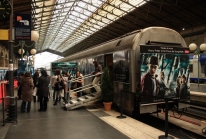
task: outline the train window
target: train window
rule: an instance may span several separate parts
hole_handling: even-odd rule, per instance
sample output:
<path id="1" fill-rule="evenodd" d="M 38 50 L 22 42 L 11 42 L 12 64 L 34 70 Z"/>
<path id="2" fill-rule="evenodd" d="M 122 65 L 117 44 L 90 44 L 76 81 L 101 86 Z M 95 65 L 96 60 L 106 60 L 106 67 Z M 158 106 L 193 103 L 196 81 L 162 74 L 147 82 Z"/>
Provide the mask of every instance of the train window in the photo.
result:
<path id="1" fill-rule="evenodd" d="M 189 67 L 189 72 L 193 72 L 193 64 L 190 64 Z"/>

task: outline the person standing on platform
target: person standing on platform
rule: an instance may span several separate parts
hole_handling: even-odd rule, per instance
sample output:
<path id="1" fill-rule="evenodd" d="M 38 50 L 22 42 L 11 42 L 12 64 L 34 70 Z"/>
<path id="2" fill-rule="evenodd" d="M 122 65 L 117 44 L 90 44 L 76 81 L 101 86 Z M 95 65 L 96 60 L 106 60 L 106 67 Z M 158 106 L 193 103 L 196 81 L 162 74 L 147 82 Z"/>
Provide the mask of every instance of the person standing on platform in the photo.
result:
<path id="1" fill-rule="evenodd" d="M 64 83 L 64 88 L 59 89 L 58 87 L 58 83 L 62 82 L 61 81 L 65 82 L 64 79 L 60 73 L 60 71 L 58 68 L 55 72 L 55 73 L 57 76 L 56 80 L 54 82 L 54 88 L 57 94 L 55 100 L 54 104 L 52 105 L 57 105 L 58 97 L 63 99 L 63 100 L 65 104 L 68 103 L 64 96 L 64 91 L 65 85 Z"/>
<path id="2" fill-rule="evenodd" d="M 38 90 L 37 90 L 39 98 L 40 104 L 40 109 L 37 111 L 45 111 L 47 110 L 47 106 L 49 93 L 49 89 L 50 79 L 49 79 L 46 71 L 44 70 L 42 70 L 41 73 L 41 75 L 38 80 L 38 84 L 37 87 L 38 85 Z"/>
<path id="3" fill-rule="evenodd" d="M 56 87 L 54 85 L 56 84 L 54 84 L 57 78 L 55 71 L 54 74 L 51 78 L 51 84 L 53 92 L 52 97 L 53 95 L 53 100 L 55 100 L 56 96 L 56 92 L 54 87 Z"/>
<path id="4" fill-rule="evenodd" d="M 76 74 L 76 79 L 75 83 L 77 84 L 77 88 L 80 88 L 76 90 L 77 92 L 77 97 L 81 97 L 82 95 L 82 90 L 81 92 L 82 88 L 81 89 L 83 81 L 82 77 L 83 75 L 79 72 L 81 71 L 77 71 Z"/>
<path id="5" fill-rule="evenodd" d="M 38 71 L 36 71 L 33 76 L 34 88 L 33 98 L 34 104 L 36 101 L 36 95 L 38 82 L 39 75 Z"/>
<path id="6" fill-rule="evenodd" d="M 62 72 L 65 86 L 64 91 L 64 97 L 68 102 L 68 83 L 69 77 L 67 72 L 64 71 Z"/>
<path id="7" fill-rule="evenodd" d="M 21 108 L 21 112 L 26 112 L 25 110 L 26 106 L 26 102 L 27 104 L 27 110 L 28 114 L 30 111 L 32 98 L 33 90 L 34 85 L 33 80 L 31 77 L 31 76 L 30 72 L 26 72 L 24 76 L 24 79 L 23 77 L 21 81 L 22 93 L 22 101 Z"/>
<path id="8" fill-rule="evenodd" d="M 17 96 L 18 94 L 18 99 L 21 100 L 21 97 L 22 93 L 20 92 L 22 92 L 21 81 L 24 76 L 24 74 L 25 73 L 21 72 L 18 74 L 18 92 Z"/>
<path id="9" fill-rule="evenodd" d="M 97 61 L 93 61 L 93 63 L 95 67 L 95 71 L 94 71 L 90 74 L 95 75 L 94 80 L 93 78 L 92 84 L 94 87 L 97 93 L 100 93 L 101 91 L 100 86 L 98 84 L 99 80 L 100 82 L 101 77 L 102 67 Z"/>

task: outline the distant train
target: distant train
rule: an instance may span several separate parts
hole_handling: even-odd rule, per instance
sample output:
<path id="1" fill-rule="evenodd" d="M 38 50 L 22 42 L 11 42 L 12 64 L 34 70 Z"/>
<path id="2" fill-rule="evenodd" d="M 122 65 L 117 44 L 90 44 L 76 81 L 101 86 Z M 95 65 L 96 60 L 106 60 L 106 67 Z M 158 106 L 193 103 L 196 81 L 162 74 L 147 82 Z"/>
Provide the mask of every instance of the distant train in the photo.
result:
<path id="1" fill-rule="evenodd" d="M 189 91 L 186 86 L 189 86 L 189 84 L 183 77 L 189 79 L 189 57 L 188 53 L 189 51 L 185 42 L 181 35 L 175 31 L 171 29 L 162 27 L 150 27 L 144 29 L 135 31 L 124 35 L 120 37 L 77 53 L 56 61 L 54 62 L 73 62 L 77 63 L 77 67 L 83 75 L 90 74 L 94 70 L 93 61 L 96 60 L 104 67 L 108 67 L 112 62 L 113 68 L 113 74 L 114 94 L 114 99 L 113 103 L 116 107 L 120 108 L 120 94 L 121 90 L 126 90 L 134 93 L 124 93 L 123 98 L 123 108 L 124 112 L 130 115 L 146 113 L 157 112 L 158 108 L 164 104 L 164 99 L 151 99 L 155 94 L 160 94 L 159 91 L 153 91 L 151 96 L 149 95 L 148 100 L 139 99 L 138 95 L 133 95 L 137 92 L 142 93 L 143 86 L 141 80 L 144 74 L 148 72 L 150 68 L 158 68 L 154 77 L 153 82 L 155 82 L 160 79 L 162 73 L 164 72 L 165 77 L 163 81 L 165 85 L 165 94 L 162 96 L 175 96 L 180 93 L 177 91 L 178 85 L 177 80 L 183 80 L 186 89 L 185 94 L 185 99 L 188 100 L 189 98 Z M 148 62 L 152 57 L 156 57 L 153 61 L 158 60 L 158 65 L 153 66 Z M 153 88 L 153 90 L 158 90 L 159 86 L 150 86 L 146 89 Z M 87 80 L 85 79 L 84 83 L 91 82 L 91 80 Z M 183 107 L 178 103 L 179 108 Z"/>
<path id="2" fill-rule="evenodd" d="M 202 54 L 201 56 L 200 54 L 200 60 L 198 63 L 198 58 L 197 56 L 199 55 L 193 55 L 195 56 L 191 55 L 190 58 L 190 82 L 194 82 L 197 83 L 198 81 L 198 65 L 199 67 L 199 82 L 202 83 L 206 82 L 206 54 Z"/>

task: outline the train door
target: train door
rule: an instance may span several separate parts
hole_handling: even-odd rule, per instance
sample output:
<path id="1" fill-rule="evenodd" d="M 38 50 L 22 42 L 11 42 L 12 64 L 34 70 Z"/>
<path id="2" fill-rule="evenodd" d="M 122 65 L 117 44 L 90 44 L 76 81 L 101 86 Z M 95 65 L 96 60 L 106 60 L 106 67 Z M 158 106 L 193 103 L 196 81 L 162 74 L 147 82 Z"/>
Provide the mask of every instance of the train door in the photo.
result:
<path id="1" fill-rule="evenodd" d="M 103 66 L 108 67 L 111 81 L 113 81 L 113 54 L 108 54 L 106 55 L 105 56 L 105 64 L 104 62 L 105 65 Z"/>

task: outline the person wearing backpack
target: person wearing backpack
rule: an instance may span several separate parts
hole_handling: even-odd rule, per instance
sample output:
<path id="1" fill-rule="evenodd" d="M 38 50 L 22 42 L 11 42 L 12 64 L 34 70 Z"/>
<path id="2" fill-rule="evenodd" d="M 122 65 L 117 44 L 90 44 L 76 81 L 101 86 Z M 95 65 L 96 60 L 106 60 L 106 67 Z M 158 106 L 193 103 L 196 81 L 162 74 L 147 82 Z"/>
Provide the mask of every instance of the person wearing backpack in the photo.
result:
<path id="1" fill-rule="evenodd" d="M 63 99 L 64 103 L 68 103 L 64 96 L 65 83 L 64 79 L 60 73 L 60 71 L 58 68 L 55 72 L 56 76 L 57 76 L 55 81 L 54 82 L 54 89 L 56 92 L 57 93 L 54 104 L 52 105 L 57 105 L 58 97 L 61 97 Z"/>

